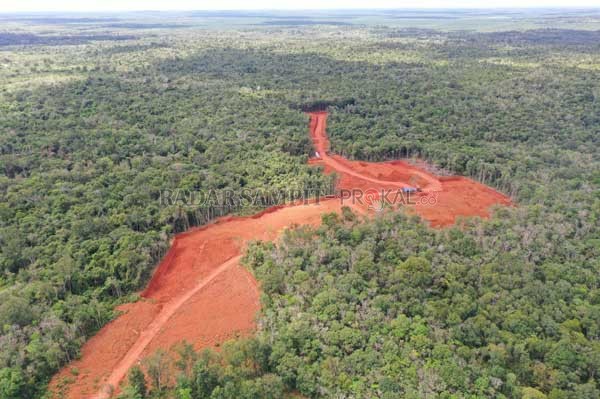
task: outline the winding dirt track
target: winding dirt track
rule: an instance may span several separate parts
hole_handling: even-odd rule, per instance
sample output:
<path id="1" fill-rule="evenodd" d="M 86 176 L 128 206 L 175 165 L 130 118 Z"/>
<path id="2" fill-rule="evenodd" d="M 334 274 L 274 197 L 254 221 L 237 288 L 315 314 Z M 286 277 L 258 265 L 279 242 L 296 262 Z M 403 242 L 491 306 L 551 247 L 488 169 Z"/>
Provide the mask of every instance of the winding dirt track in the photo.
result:
<path id="1" fill-rule="evenodd" d="M 208 225 L 176 236 L 169 251 L 158 267 L 139 301 L 118 307 L 122 314 L 103 328 L 83 346 L 81 358 L 64 367 L 51 381 L 50 388 L 57 398 L 84 399 L 107 399 L 126 376 L 129 369 L 158 348 L 167 349 L 184 340 L 193 344 L 196 349 L 214 346 L 234 337 L 250 334 L 255 330 L 255 315 L 260 309 L 258 285 L 253 276 L 238 264 L 244 249 L 250 240 L 276 240 L 285 229 L 298 224 L 319 226 L 323 213 L 340 211 L 343 204 L 365 214 L 367 205 L 335 198 L 310 204 L 274 207 L 250 217 L 224 217 Z M 453 224 L 458 216 L 487 216 L 492 205 L 510 205 L 510 200 L 498 192 L 464 177 L 440 178 L 403 161 L 371 163 L 349 161 L 329 153 L 329 144 L 326 133 L 326 112 L 310 113 L 310 134 L 320 157 L 311 159 L 310 163 L 322 165 L 327 173 L 336 173 L 339 177 L 339 189 L 377 190 L 416 187 L 421 189 L 417 203 L 406 207 L 407 211 L 419 214 L 433 226 L 445 226 Z"/>
<path id="2" fill-rule="evenodd" d="M 329 154 L 330 145 L 326 132 L 327 112 L 311 112 L 310 129 L 310 133 L 314 148 L 319 153 L 319 158 L 312 161 L 321 161 L 332 170 L 339 174 L 350 176 L 354 178 L 371 184 L 375 188 L 416 188 L 413 182 L 405 181 L 396 179 L 382 180 L 356 170 L 348 161 L 341 157 Z M 410 176 L 414 179 L 418 178 L 424 181 L 424 187 L 420 187 L 425 192 L 434 192 L 442 190 L 442 186 L 438 179 L 415 168 Z"/>

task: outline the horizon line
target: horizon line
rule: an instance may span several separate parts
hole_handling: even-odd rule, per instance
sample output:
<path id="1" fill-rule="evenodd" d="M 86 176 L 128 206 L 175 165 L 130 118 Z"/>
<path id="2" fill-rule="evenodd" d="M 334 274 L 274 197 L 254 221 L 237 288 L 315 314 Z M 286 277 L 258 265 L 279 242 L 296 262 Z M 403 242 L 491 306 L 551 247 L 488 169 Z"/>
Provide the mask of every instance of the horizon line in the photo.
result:
<path id="1" fill-rule="evenodd" d="M 39 10 L 26 10 L 0 11 L 0 15 L 4 14 L 35 13 L 59 13 L 63 12 L 70 13 L 98 13 L 103 12 L 107 13 L 126 12 L 195 12 L 199 11 L 211 13 L 226 12 L 265 12 L 280 11 L 284 12 L 303 11 L 405 11 L 419 11 L 423 10 L 432 11 L 436 10 L 441 11 L 447 10 L 458 11 L 462 10 L 467 11 L 475 10 L 498 11 L 521 10 L 600 10 L 600 5 L 596 6 L 574 6 L 566 5 L 564 6 L 534 6 L 512 7 L 421 7 L 361 7 L 339 8 L 235 8 L 213 9 L 192 8 L 180 9 L 106 9 L 84 10 L 53 9 Z"/>

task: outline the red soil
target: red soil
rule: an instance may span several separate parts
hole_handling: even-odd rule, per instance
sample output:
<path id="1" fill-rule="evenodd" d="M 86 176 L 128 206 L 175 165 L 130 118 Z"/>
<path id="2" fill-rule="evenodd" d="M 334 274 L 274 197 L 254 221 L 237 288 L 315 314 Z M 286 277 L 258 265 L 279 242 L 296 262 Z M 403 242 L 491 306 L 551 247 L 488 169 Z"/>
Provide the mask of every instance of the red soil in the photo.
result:
<path id="1" fill-rule="evenodd" d="M 408 211 L 416 213 L 435 227 L 447 226 L 455 223 L 457 217 L 467 217 L 472 216 L 489 217 L 492 205 L 511 205 L 510 198 L 482 184 L 461 176 L 439 177 L 404 161 L 396 161 L 373 163 L 347 160 L 339 156 L 329 154 L 330 145 L 326 132 L 327 112 L 316 112 L 311 114 L 310 133 L 319 156 L 310 160 L 311 164 L 322 165 L 326 173 L 335 173 L 339 176 L 338 187 L 341 190 L 379 191 L 384 189 L 397 191 L 398 188 L 420 188 L 420 192 L 413 195 L 410 203 L 406 207 Z M 346 199 L 345 204 L 351 203 L 352 199 Z"/>
<path id="2" fill-rule="evenodd" d="M 285 228 L 298 224 L 319 225 L 323 213 L 340 211 L 342 205 L 349 205 L 362 214 L 367 206 L 336 198 L 308 205 L 294 205 L 275 207 L 250 217 L 224 217 L 208 225 L 176 236 L 169 251 L 159 266 L 139 301 L 118 307 L 122 314 L 103 328 L 83 346 L 81 358 L 65 367 L 53 378 L 50 387 L 57 397 L 74 399 L 105 398 L 110 396 L 110 386 L 117 389 L 131 367 L 158 348 L 170 348 L 173 344 L 186 340 L 198 348 L 211 347 L 237 336 L 251 334 L 255 327 L 254 318 L 260 307 L 257 282 L 249 272 L 238 264 L 247 242 L 254 240 L 275 240 Z M 374 163 L 348 161 L 341 157 L 328 154 L 329 144 L 325 131 L 327 114 L 323 112 L 311 113 L 310 133 L 320 157 L 309 162 L 324 166 L 325 172 L 339 174 L 339 188 L 350 190 L 419 188 L 423 191 L 417 194 L 417 204 L 407 206 L 410 212 L 415 212 L 435 226 L 451 225 L 458 216 L 488 216 L 490 206 L 498 204 L 509 205 L 511 200 L 496 191 L 464 177 L 440 178 L 402 161 Z M 68 384 L 61 384 L 66 379 L 75 380 Z"/>
<path id="3" fill-rule="evenodd" d="M 117 387 L 131 367 L 158 348 L 167 348 L 184 340 L 193 344 L 197 349 L 216 345 L 237 336 L 250 334 L 255 326 L 255 315 L 259 309 L 259 293 L 256 281 L 248 271 L 239 265 L 239 260 L 249 240 L 275 240 L 284 229 L 299 222 L 315 226 L 319 224 L 324 213 L 340 211 L 341 205 L 338 199 L 327 199 L 318 203 L 273 208 L 250 217 L 224 217 L 211 224 L 176 236 L 170 249 L 157 269 L 141 300 L 119 307 L 124 313 L 108 324 L 84 345 L 81 358 L 61 370 L 51 383 L 51 389 L 61 398 L 83 399 L 88 398 L 106 398 L 110 396 L 108 386 Z M 65 378 L 76 380 L 61 391 L 60 384 Z M 77 375 L 72 374 L 74 369 L 78 371 Z"/>

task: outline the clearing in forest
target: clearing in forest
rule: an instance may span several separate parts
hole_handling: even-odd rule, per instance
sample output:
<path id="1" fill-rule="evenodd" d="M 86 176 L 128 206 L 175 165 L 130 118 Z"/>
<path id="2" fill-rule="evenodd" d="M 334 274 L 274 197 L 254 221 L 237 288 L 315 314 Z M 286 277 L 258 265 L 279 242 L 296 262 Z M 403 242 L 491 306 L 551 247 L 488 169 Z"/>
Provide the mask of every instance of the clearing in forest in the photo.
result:
<path id="1" fill-rule="evenodd" d="M 62 398 L 80 399 L 109 397 L 113 389 L 118 387 L 130 368 L 159 348 L 167 348 L 184 340 L 193 344 L 196 349 L 211 347 L 237 336 L 251 334 L 255 327 L 255 317 L 260 308 L 258 285 L 253 276 L 238 263 L 248 241 L 254 240 L 276 240 L 283 230 L 293 225 L 319 225 L 322 214 L 330 212 L 340 212 L 344 204 L 361 213 L 367 211 L 367 206 L 332 198 L 309 204 L 278 206 L 250 217 L 223 217 L 204 227 L 196 228 L 176 236 L 169 251 L 156 270 L 152 279 L 139 301 L 118 307 L 122 314 L 103 328 L 83 346 L 81 358 L 64 367 L 52 380 L 50 389 Z M 324 166 L 326 173 L 336 173 L 339 177 L 338 186 L 339 190 L 359 190 L 363 192 L 400 189 L 419 190 L 414 193 L 420 200 L 406 207 L 409 212 L 415 212 L 435 227 L 452 225 L 458 216 L 473 216 L 488 217 L 492 205 L 510 205 L 510 199 L 486 186 L 464 177 L 439 177 L 404 161 L 373 163 L 350 161 L 330 153 L 326 132 L 327 112 L 312 112 L 310 116 L 310 134 L 318 155 L 309 162 Z"/>

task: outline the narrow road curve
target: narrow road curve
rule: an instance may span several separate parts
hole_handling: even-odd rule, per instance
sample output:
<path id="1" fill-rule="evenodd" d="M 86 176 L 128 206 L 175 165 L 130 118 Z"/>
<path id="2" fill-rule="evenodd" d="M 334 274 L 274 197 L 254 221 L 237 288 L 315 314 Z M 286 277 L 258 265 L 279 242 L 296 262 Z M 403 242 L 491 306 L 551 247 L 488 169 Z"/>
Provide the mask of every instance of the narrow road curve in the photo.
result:
<path id="1" fill-rule="evenodd" d="M 310 131 L 311 137 L 319 159 L 338 173 L 343 173 L 368 182 L 372 183 L 377 187 L 388 187 L 417 189 L 413 185 L 403 182 L 376 179 L 357 172 L 340 162 L 329 154 L 329 143 L 326 134 L 326 130 L 327 112 L 311 112 Z M 442 191 L 441 183 L 428 175 L 415 170 L 414 173 L 419 175 L 430 183 L 435 188 L 426 191 Z"/>
<path id="2" fill-rule="evenodd" d="M 182 295 L 166 303 L 157 316 L 140 334 L 135 342 L 113 370 L 104 385 L 98 393 L 90 399 L 107 399 L 111 397 L 112 391 L 125 377 L 130 369 L 141 360 L 141 356 L 145 349 L 180 307 L 182 306 L 197 293 L 204 288 L 219 275 L 229 268 L 238 264 L 242 256 L 240 255 L 230 259 L 218 267 L 207 276 L 198 282 L 194 288 L 186 292 Z"/>

